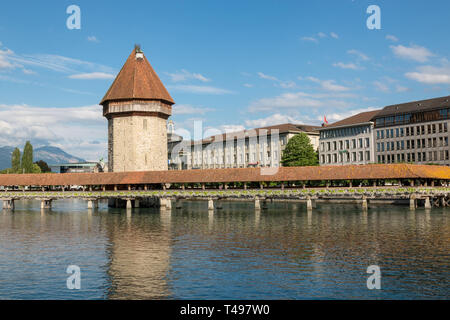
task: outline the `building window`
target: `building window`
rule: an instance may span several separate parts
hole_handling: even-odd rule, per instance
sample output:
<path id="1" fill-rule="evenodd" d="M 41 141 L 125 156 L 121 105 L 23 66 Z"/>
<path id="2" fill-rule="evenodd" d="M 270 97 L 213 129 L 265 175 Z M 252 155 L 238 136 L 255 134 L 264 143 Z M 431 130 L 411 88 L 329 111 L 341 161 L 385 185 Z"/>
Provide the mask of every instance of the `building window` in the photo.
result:
<path id="1" fill-rule="evenodd" d="M 366 151 L 366 161 L 370 161 L 371 160 L 370 155 L 370 151 Z"/>

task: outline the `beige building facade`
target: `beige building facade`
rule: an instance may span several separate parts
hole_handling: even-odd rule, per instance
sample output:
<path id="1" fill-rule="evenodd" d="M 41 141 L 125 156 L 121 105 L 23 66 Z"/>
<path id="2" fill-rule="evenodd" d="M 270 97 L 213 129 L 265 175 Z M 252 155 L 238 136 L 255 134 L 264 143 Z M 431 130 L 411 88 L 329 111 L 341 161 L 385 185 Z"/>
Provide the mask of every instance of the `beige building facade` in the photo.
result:
<path id="1" fill-rule="evenodd" d="M 358 114 L 330 125 L 324 126 L 320 129 L 319 165 L 338 165 L 361 164 L 368 164 L 376 162 L 375 155 L 374 138 L 374 124 L 371 120 L 378 111 L 371 111 Z"/>
<path id="2" fill-rule="evenodd" d="M 449 131 L 450 123 L 450 96 L 406 103 L 386 107 L 374 117 L 375 128 L 374 137 L 376 145 L 377 163 L 396 163 L 436 164 L 450 166 L 450 160 Z"/>

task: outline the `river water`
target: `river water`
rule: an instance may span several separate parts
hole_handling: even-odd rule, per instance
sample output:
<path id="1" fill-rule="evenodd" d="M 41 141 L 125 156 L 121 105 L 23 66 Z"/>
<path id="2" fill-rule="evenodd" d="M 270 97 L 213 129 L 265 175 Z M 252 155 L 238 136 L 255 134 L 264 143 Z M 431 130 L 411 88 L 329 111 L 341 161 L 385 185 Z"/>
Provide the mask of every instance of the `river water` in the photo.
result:
<path id="1" fill-rule="evenodd" d="M 54 201 L 52 210 L 41 212 L 39 202 L 27 201 L 17 202 L 15 211 L 0 211 L 0 299 L 450 299 L 450 209 L 437 208 L 429 211 L 421 209 L 411 212 L 408 207 L 387 206 L 371 208 L 365 213 L 357 205 L 342 205 L 320 204 L 309 214 L 304 204 L 288 203 L 272 203 L 267 210 L 255 211 L 252 203 L 224 202 L 222 211 L 208 212 L 206 202 L 184 202 L 183 208 L 165 212 L 158 209 L 135 209 L 129 214 L 123 209 L 112 209 L 102 202 L 98 210 L 87 210 L 85 200 Z M 366 282 L 369 276 L 366 269 L 372 265 L 379 266 L 381 273 L 381 289 L 368 290 Z M 67 279 L 72 275 L 65 272 L 70 264 L 80 267 L 80 290 L 67 288 Z"/>

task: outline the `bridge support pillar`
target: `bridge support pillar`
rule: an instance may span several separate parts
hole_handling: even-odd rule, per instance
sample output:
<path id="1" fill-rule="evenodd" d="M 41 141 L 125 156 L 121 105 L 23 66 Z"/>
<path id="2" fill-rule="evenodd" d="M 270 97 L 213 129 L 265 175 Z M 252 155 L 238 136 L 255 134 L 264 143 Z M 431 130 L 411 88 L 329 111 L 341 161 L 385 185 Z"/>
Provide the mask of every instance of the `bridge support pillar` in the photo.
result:
<path id="1" fill-rule="evenodd" d="M 41 209 L 50 209 L 52 204 L 52 200 L 50 199 L 43 199 L 45 200 L 41 200 Z"/>
<path id="2" fill-rule="evenodd" d="M 130 199 L 127 199 L 126 202 L 126 209 L 132 209 L 132 203 Z"/>
<path id="3" fill-rule="evenodd" d="M 6 199 L 8 200 L 3 200 L 3 209 L 6 210 L 14 210 L 15 206 L 14 201 L 14 199 Z"/>
<path id="4" fill-rule="evenodd" d="M 432 206 L 431 205 L 430 199 L 428 196 L 425 200 L 425 209 L 431 209 Z"/>
<path id="5" fill-rule="evenodd" d="M 208 210 L 214 210 L 214 203 L 213 199 L 208 199 Z"/>
<path id="6" fill-rule="evenodd" d="M 259 202 L 259 198 L 255 198 L 255 210 L 261 210 L 261 204 Z"/>
<path id="7" fill-rule="evenodd" d="M 93 205 L 94 207 L 93 202 L 92 200 L 88 200 L 87 203 L 87 208 L 89 209 L 93 209 Z"/>
<path id="8" fill-rule="evenodd" d="M 368 208 L 368 203 L 367 198 L 363 197 L 362 202 L 362 208 L 363 210 L 367 210 Z"/>
<path id="9" fill-rule="evenodd" d="M 410 206 L 409 204 L 410 210 L 415 210 L 417 206 L 417 202 L 415 197 L 413 196 L 411 196 L 410 199 Z"/>
<path id="10" fill-rule="evenodd" d="M 165 199 L 165 206 L 167 210 L 171 210 L 172 208 L 172 202 L 170 198 L 166 198 L 168 199 Z"/>
<path id="11" fill-rule="evenodd" d="M 313 209 L 312 200 L 310 197 L 308 197 L 306 202 L 307 208 L 308 211 Z"/>

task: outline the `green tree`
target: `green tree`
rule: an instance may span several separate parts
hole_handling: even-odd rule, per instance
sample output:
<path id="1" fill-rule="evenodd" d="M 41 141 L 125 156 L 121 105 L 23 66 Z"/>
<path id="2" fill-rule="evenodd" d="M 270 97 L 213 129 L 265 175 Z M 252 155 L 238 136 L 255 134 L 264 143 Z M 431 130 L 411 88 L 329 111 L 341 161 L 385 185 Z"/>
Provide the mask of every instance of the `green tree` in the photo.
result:
<path id="1" fill-rule="evenodd" d="M 289 140 L 283 153 L 281 161 L 282 165 L 287 167 L 292 166 L 314 166 L 318 165 L 318 159 L 317 154 L 314 149 L 307 134 L 303 133 L 299 133 L 293 137 Z"/>
<path id="2" fill-rule="evenodd" d="M 40 160 L 34 163 L 39 166 L 42 173 L 52 172 L 51 171 L 51 170 L 46 162 L 42 160 Z"/>
<path id="3" fill-rule="evenodd" d="M 16 147 L 12 154 L 11 163 L 11 173 L 20 173 L 21 167 L 21 161 L 20 156 L 21 158 L 21 153 L 19 149 L 17 148 Z"/>
<path id="4" fill-rule="evenodd" d="M 31 173 L 36 174 L 42 173 L 41 168 L 35 163 L 33 163 L 32 168 L 32 169 Z"/>
<path id="5" fill-rule="evenodd" d="M 28 140 L 25 145 L 22 157 L 22 167 L 23 173 L 32 173 L 33 171 L 33 148 L 30 142 Z"/>

